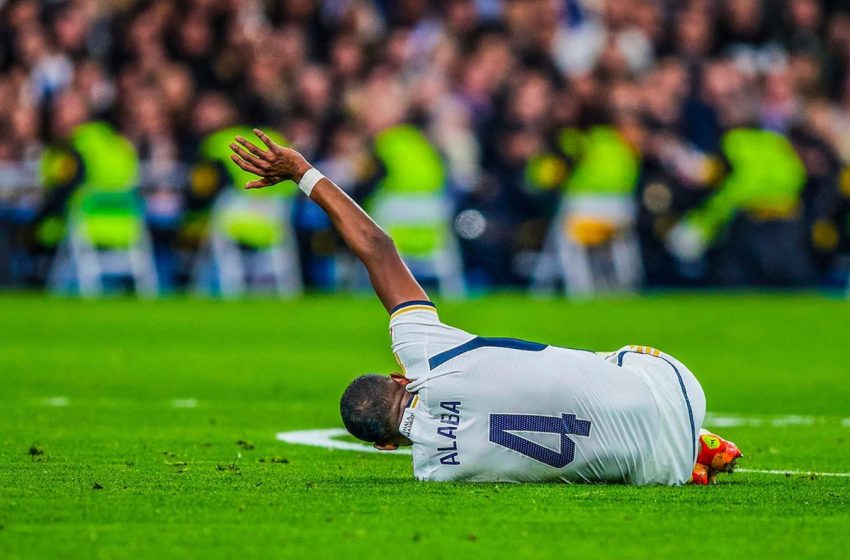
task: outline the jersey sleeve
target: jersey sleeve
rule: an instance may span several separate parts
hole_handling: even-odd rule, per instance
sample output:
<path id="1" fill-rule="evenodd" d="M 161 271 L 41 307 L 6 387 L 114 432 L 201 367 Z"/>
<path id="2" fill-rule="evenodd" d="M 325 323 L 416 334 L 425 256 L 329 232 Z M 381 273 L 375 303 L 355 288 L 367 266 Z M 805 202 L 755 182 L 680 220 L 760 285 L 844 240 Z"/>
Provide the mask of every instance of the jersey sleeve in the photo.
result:
<path id="1" fill-rule="evenodd" d="M 430 358 L 440 353 L 453 348 L 471 340 L 474 336 L 466 332 L 441 323 L 435 306 L 430 301 L 412 301 L 401 304 L 393 309 L 390 319 L 390 331 L 392 342 L 392 349 L 403 374 L 412 381 L 417 381 L 429 376 L 431 369 L 429 363 Z"/>

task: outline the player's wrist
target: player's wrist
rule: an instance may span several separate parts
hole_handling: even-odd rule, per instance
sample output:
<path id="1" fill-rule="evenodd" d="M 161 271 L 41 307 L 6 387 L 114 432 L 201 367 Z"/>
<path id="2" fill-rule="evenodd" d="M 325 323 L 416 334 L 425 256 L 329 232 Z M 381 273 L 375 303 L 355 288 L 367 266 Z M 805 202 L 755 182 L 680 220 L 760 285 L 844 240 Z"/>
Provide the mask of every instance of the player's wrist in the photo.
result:
<path id="1" fill-rule="evenodd" d="M 311 169 L 314 167 L 304 159 L 302 162 L 296 166 L 295 171 L 292 175 L 291 180 L 297 184 L 299 184 L 303 178 L 304 175 Z"/>
<path id="2" fill-rule="evenodd" d="M 311 166 L 307 166 L 309 167 L 301 174 L 297 181 L 298 186 L 300 190 L 310 197 L 312 191 L 316 184 L 324 177 L 318 170 Z"/>

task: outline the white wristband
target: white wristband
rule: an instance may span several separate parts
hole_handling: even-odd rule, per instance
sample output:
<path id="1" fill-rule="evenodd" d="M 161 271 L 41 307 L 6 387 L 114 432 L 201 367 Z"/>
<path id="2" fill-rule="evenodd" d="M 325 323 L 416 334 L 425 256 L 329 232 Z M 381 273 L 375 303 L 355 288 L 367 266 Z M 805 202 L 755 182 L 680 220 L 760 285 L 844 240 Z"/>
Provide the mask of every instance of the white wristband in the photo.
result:
<path id="1" fill-rule="evenodd" d="M 302 191 L 309 197 L 314 187 L 324 177 L 316 168 L 311 168 L 304 173 L 298 185 L 301 191 Z"/>

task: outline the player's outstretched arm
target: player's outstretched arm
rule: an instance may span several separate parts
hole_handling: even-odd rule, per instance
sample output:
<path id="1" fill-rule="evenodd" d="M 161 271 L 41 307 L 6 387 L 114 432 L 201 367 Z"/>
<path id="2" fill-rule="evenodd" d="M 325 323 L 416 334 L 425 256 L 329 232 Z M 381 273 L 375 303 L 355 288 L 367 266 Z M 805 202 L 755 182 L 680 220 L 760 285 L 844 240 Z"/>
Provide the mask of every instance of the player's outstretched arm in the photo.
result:
<path id="1" fill-rule="evenodd" d="M 390 311 L 399 304 L 415 300 L 427 300 L 427 295 L 412 275 L 399 255 L 391 238 L 343 191 L 329 179 L 322 177 L 307 193 L 327 214 L 347 245 L 365 266 L 369 274 L 373 288 L 386 309 Z M 235 153 L 231 155 L 232 160 L 243 169 L 261 177 L 244 185 L 247 189 L 268 187 L 288 179 L 300 183 L 305 174 L 313 168 L 299 152 L 278 145 L 259 129 L 253 131 L 268 149 L 263 150 L 239 135 L 230 146 Z"/>

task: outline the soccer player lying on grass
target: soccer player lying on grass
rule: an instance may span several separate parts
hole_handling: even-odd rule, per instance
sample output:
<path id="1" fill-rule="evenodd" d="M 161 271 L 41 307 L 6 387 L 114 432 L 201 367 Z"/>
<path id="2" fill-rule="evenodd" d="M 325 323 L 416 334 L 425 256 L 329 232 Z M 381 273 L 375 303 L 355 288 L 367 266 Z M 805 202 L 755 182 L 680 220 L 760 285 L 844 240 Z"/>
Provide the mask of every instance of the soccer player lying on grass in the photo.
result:
<path id="1" fill-rule="evenodd" d="M 678 360 L 653 348 L 630 345 L 610 354 L 556 347 L 513 339 L 479 337 L 441 323 L 437 311 L 398 254 L 390 237 L 343 191 L 317 171 L 297 151 L 276 145 L 261 131 L 255 130 L 265 149 L 239 136 L 232 145 L 234 163 L 260 177 L 245 188 L 265 188 L 290 178 L 327 213 L 349 248 L 364 263 L 375 291 L 390 315 L 391 346 L 403 372 L 387 376 L 365 375 L 352 381 L 341 398 L 341 415 L 348 432 L 384 451 L 412 444 L 415 477 L 422 480 L 610 482 L 637 484 L 681 484 L 691 480 L 707 485 L 720 472 L 731 470 L 740 453 L 734 444 L 700 429 L 705 413 L 705 396 L 695 376 Z"/>

